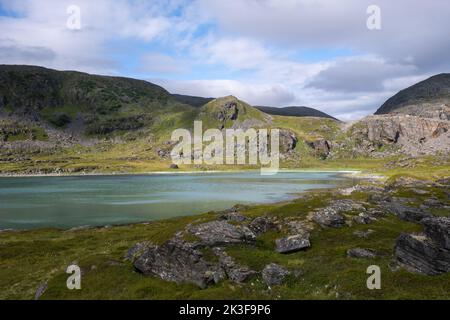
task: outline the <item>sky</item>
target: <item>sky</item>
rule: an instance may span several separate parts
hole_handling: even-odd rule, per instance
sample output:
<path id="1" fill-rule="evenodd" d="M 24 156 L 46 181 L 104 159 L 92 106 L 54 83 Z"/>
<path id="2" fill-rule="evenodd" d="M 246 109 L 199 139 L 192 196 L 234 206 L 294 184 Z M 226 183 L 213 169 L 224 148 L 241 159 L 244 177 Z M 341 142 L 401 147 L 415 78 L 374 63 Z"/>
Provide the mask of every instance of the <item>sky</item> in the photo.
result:
<path id="1" fill-rule="evenodd" d="M 160 85 L 173 93 L 212 97 L 233 95 L 251 104 L 278 107 L 297 105 L 313 107 L 346 121 L 358 119 L 376 111 L 386 99 L 402 89 L 437 73 L 450 72 L 450 0 L 339 0 L 158 0 L 79 0 L 0 0 L 0 64 L 19 64 L 38 65 L 59 70 L 73 70 L 106 75 L 124 76 L 147 80 Z M 367 21 L 373 21 L 374 16 L 380 28 L 368 28 Z M 376 16 L 367 8 L 376 5 L 380 14 Z M 68 9 L 74 6 L 79 9 L 79 14 Z"/>

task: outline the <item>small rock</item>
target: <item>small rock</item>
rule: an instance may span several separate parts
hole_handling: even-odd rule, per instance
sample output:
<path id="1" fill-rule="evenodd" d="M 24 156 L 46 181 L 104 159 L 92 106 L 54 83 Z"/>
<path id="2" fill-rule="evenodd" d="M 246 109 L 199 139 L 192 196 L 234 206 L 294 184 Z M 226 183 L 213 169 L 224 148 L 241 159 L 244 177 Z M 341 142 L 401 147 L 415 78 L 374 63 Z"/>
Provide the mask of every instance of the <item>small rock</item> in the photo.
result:
<path id="1" fill-rule="evenodd" d="M 258 236 L 269 231 L 278 231 L 278 225 L 272 221 L 265 217 L 257 217 L 248 226 L 251 231 L 257 236 Z"/>
<path id="2" fill-rule="evenodd" d="M 371 249 L 357 248 L 352 248 L 354 249 L 349 249 L 347 252 L 347 256 L 353 258 L 373 258 L 377 256 L 377 252 L 376 251 Z"/>
<path id="3" fill-rule="evenodd" d="M 170 167 L 170 169 L 179 169 L 179 166 L 176 164 L 171 164 Z"/>
<path id="4" fill-rule="evenodd" d="M 225 212 L 220 215 L 219 218 L 223 220 L 238 222 L 243 222 L 247 220 L 248 218 L 242 215 L 237 212 Z"/>
<path id="5" fill-rule="evenodd" d="M 35 294 L 34 300 L 39 300 L 42 295 L 48 287 L 48 286 L 47 282 L 42 282 L 39 286 Z"/>
<path id="6" fill-rule="evenodd" d="M 217 248 L 217 247 L 213 249 L 215 254 L 219 257 L 219 261 L 220 265 L 225 271 L 229 279 L 234 282 L 239 283 L 243 283 L 249 279 L 253 276 L 257 274 L 257 272 L 245 266 L 238 265 L 225 251 L 224 248 Z"/>
<path id="7" fill-rule="evenodd" d="M 371 234 L 375 232 L 375 231 L 370 229 L 366 231 L 355 231 L 353 234 L 361 238 L 368 238 Z"/>
<path id="8" fill-rule="evenodd" d="M 302 234 L 292 235 L 287 237 L 281 238 L 276 240 L 276 252 L 286 254 L 296 252 L 306 248 L 309 248 L 311 246 L 308 233 L 306 233 Z"/>
<path id="9" fill-rule="evenodd" d="M 283 283 L 285 278 L 285 277 L 289 275 L 289 271 L 277 264 L 273 263 L 267 265 L 262 272 L 262 277 L 264 281 L 268 286 L 279 285 Z"/>

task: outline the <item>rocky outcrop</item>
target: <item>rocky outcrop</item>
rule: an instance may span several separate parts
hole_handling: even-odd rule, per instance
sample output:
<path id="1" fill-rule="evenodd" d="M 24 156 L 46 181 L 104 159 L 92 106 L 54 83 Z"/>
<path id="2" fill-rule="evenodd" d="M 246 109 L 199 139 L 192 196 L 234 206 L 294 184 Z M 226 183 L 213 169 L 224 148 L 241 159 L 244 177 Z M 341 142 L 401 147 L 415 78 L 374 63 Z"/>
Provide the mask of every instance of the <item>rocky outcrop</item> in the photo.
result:
<path id="1" fill-rule="evenodd" d="M 238 265 L 233 258 L 232 258 L 226 253 L 224 248 L 216 248 L 212 249 L 216 255 L 219 259 L 219 263 L 220 267 L 224 270 L 228 278 L 232 281 L 238 283 L 242 283 L 246 281 L 258 273 L 258 272 L 252 270 L 246 266 Z"/>
<path id="2" fill-rule="evenodd" d="M 200 238 L 203 244 L 209 246 L 214 246 L 230 244 L 243 243 L 252 243 L 256 240 L 256 236 L 248 227 L 244 226 L 235 225 L 231 224 L 226 221 L 212 221 L 205 223 L 196 225 L 192 225 L 187 228 L 188 232 Z"/>
<path id="3" fill-rule="evenodd" d="M 316 210 L 311 219 L 323 227 L 328 227 L 339 228 L 344 226 L 346 222 L 345 218 L 342 214 L 343 212 L 358 211 L 365 211 L 365 207 L 361 204 L 352 200 L 346 199 L 342 200 L 337 200 L 333 201 L 330 205 L 324 208 Z"/>
<path id="4" fill-rule="evenodd" d="M 298 139 L 296 135 L 292 132 L 288 130 L 282 129 L 279 132 L 279 141 L 280 151 L 283 155 L 284 154 L 288 153 L 296 148 L 298 141 Z"/>
<path id="5" fill-rule="evenodd" d="M 324 159 L 327 158 L 331 151 L 331 142 L 324 139 L 320 139 L 318 140 L 312 141 L 310 142 L 306 141 L 306 142 L 311 148 L 315 150 L 316 155 Z"/>
<path id="6" fill-rule="evenodd" d="M 361 141 L 365 141 L 370 143 L 367 147 L 373 146 L 378 148 L 384 145 L 396 146 L 401 149 L 404 153 L 414 156 L 426 154 L 435 154 L 439 152 L 446 153 L 450 152 L 450 121 L 438 119 L 425 118 L 417 116 L 401 115 L 391 115 L 387 116 L 370 116 L 363 119 L 353 126 L 352 135 Z"/>
<path id="7" fill-rule="evenodd" d="M 288 270 L 287 270 L 283 267 L 277 264 L 273 263 L 271 263 L 264 268 L 262 272 L 262 276 L 265 283 L 269 286 L 279 285 L 283 283 L 285 278 L 290 274 Z"/>
<path id="8" fill-rule="evenodd" d="M 450 217 L 432 217 L 421 220 L 424 227 L 424 233 L 420 234 L 402 234 L 397 240 L 396 245 L 394 250 L 397 261 L 409 269 L 413 271 L 430 275 L 435 275 L 450 272 Z"/>
<path id="9" fill-rule="evenodd" d="M 206 287 L 210 284 L 216 283 L 225 278 L 225 271 L 216 263 L 210 262 L 205 259 L 201 251 L 197 249 L 193 244 L 174 238 L 160 246 L 148 248 L 140 257 L 135 260 L 134 265 L 136 269 L 146 275 L 150 275 L 157 276 L 164 280 L 176 282 L 190 282 L 195 284 L 202 288 Z"/>
<path id="10" fill-rule="evenodd" d="M 281 238 L 276 240 L 276 250 L 279 254 L 280 253 L 286 254 L 296 252 L 310 247 L 311 245 L 309 238 L 309 233 L 304 232 L 306 233 L 293 235 Z"/>
<path id="11" fill-rule="evenodd" d="M 421 222 L 422 220 L 426 218 L 431 217 L 431 214 L 421 209 L 416 208 L 407 206 L 404 205 L 399 203 L 394 202 L 392 203 L 386 204 L 386 208 L 399 218 L 406 221 L 417 223 Z"/>
<path id="12" fill-rule="evenodd" d="M 269 231 L 278 231 L 279 229 L 279 225 L 271 219 L 263 216 L 262 217 L 258 217 L 253 220 L 248 226 L 251 231 L 257 236 L 258 236 Z"/>

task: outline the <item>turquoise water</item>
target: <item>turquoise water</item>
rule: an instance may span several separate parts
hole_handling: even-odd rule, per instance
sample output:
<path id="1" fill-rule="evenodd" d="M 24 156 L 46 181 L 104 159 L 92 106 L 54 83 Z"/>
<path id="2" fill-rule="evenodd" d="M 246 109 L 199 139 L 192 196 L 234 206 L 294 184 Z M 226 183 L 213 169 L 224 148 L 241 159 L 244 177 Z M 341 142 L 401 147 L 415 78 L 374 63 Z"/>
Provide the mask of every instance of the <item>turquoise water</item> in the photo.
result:
<path id="1" fill-rule="evenodd" d="M 47 227 L 70 228 L 80 226 L 95 226 L 134 223 L 202 213 L 214 210 L 222 210 L 237 204 L 269 203 L 288 199 L 308 189 L 325 188 L 351 183 L 339 173 L 283 172 L 273 176 L 262 176 L 257 172 L 247 172 L 243 173 L 222 173 L 159 175 L 101 176 L 66 177 L 14 177 L 0 178 L 0 229 L 26 229 Z"/>

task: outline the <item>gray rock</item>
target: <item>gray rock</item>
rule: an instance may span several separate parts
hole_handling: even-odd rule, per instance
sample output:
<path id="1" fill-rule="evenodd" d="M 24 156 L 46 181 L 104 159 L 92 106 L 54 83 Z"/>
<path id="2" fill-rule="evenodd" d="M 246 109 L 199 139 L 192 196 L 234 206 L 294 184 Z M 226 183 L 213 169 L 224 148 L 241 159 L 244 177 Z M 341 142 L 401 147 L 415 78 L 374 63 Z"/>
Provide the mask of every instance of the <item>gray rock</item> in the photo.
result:
<path id="1" fill-rule="evenodd" d="M 426 208 L 430 208 L 431 207 L 436 208 L 443 207 L 446 205 L 437 199 L 433 198 L 429 198 L 423 202 L 423 206 Z"/>
<path id="2" fill-rule="evenodd" d="M 429 275 L 439 275 L 450 271 L 450 251 L 440 247 L 433 241 L 425 236 L 425 234 L 407 234 L 403 233 L 397 240 L 394 250 L 395 257 L 399 263 L 407 268 L 408 270 Z"/>
<path id="3" fill-rule="evenodd" d="M 265 283 L 269 286 L 279 285 L 283 283 L 286 276 L 290 274 L 288 270 L 287 270 L 281 266 L 274 263 L 270 263 L 272 264 L 267 265 L 262 272 L 262 277 Z"/>
<path id="4" fill-rule="evenodd" d="M 221 267 L 225 270 L 226 274 L 231 281 L 238 283 L 242 283 L 246 281 L 258 273 L 245 266 L 240 265 L 235 262 L 233 258 L 232 258 L 225 252 L 224 248 L 217 248 L 217 247 L 213 249 L 215 254 L 219 257 L 219 263 Z"/>
<path id="5" fill-rule="evenodd" d="M 265 217 L 257 217 L 248 226 L 251 231 L 257 236 L 258 236 L 269 231 L 278 231 L 278 225 L 274 222 Z"/>
<path id="6" fill-rule="evenodd" d="M 347 256 L 353 258 L 373 258 L 377 256 L 377 252 L 376 251 L 371 249 L 357 248 L 352 248 L 354 249 L 349 249 L 347 252 Z"/>
<path id="7" fill-rule="evenodd" d="M 355 231 L 353 234 L 361 238 L 368 238 L 371 234 L 375 232 L 374 230 L 370 229 L 366 230 L 368 231 Z"/>
<path id="8" fill-rule="evenodd" d="M 47 282 L 44 282 L 40 284 L 35 294 L 34 300 L 39 300 L 40 298 L 48 287 L 48 286 Z"/>
<path id="9" fill-rule="evenodd" d="M 202 253 L 191 244 L 183 241 L 177 238 L 175 238 L 168 241 L 161 246 L 148 248 L 140 257 L 135 260 L 134 267 L 143 274 L 148 275 L 157 276 L 164 280 L 176 282 L 188 282 L 196 284 L 201 288 L 205 288 L 211 284 L 217 283 L 225 278 L 225 273 L 219 265 L 205 260 Z"/>
<path id="10" fill-rule="evenodd" d="M 313 214 L 312 220 L 317 223 L 321 226 L 326 227 L 339 228 L 344 226 L 345 224 L 345 218 L 340 214 L 333 210 L 331 210 L 327 208 L 326 208 Z"/>
<path id="11" fill-rule="evenodd" d="M 433 216 L 431 214 L 421 209 L 416 208 L 407 206 L 397 203 L 391 203 L 386 206 L 388 210 L 389 210 L 394 214 L 400 219 L 411 222 L 418 223 L 423 219 L 426 218 Z"/>
<path id="12" fill-rule="evenodd" d="M 147 250 L 150 248 L 155 248 L 155 247 L 151 242 L 147 241 L 143 242 L 141 242 L 137 243 L 127 251 L 127 253 L 124 258 L 126 260 L 133 262 L 139 257 Z"/>
<path id="13" fill-rule="evenodd" d="M 179 169 L 179 166 L 176 164 L 171 164 L 170 167 L 170 169 Z"/>
<path id="14" fill-rule="evenodd" d="M 434 217 L 432 218 L 426 218 L 421 221 L 421 223 L 424 227 L 424 233 L 441 247 L 450 250 L 450 217 Z"/>
<path id="15" fill-rule="evenodd" d="M 305 233 L 301 234 L 293 235 L 282 238 L 276 240 L 276 250 L 278 253 L 282 253 L 284 254 L 296 252 L 310 247 L 311 245 L 309 238 L 309 234 L 308 233 Z"/>
<path id="16" fill-rule="evenodd" d="M 202 243 L 209 246 L 214 246 L 227 244 L 246 243 L 252 243 L 256 240 L 256 236 L 247 226 L 236 226 L 231 224 L 226 221 L 213 221 L 197 225 L 189 226 L 187 229 L 190 233 L 202 239 Z"/>
<path id="17" fill-rule="evenodd" d="M 247 220 L 248 220 L 248 218 L 242 215 L 237 212 L 223 212 L 219 217 L 219 219 L 230 221 L 239 222 L 243 222 Z"/>

